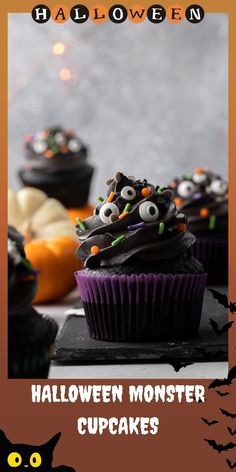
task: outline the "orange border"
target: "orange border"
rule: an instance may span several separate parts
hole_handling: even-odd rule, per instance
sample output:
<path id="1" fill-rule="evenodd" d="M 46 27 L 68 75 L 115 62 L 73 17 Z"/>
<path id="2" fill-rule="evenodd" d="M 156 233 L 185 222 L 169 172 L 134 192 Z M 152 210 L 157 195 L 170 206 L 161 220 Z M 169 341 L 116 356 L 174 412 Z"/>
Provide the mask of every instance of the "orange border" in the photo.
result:
<path id="1" fill-rule="evenodd" d="M 158 466 L 167 472 L 181 469 L 184 472 L 204 470 L 224 471 L 225 458 L 211 450 L 203 441 L 203 437 L 212 437 L 199 423 L 201 405 L 169 404 L 134 406 L 125 401 L 121 408 L 113 404 L 101 405 L 96 409 L 94 405 L 83 405 L 78 412 L 76 407 L 68 405 L 61 407 L 57 404 L 50 406 L 43 405 L 37 406 L 31 404 L 30 391 L 31 381 L 7 380 L 7 217 L 7 150 L 8 146 L 7 123 L 8 110 L 7 97 L 7 13 L 16 12 L 30 12 L 35 5 L 40 2 L 29 0 L 9 0 L 1 5 L 0 24 L 1 66 L 3 78 L 1 85 L 1 113 L 0 142 L 1 150 L 0 187 L 1 191 L 0 224 L 1 231 L 0 246 L 0 275 L 1 285 L 0 302 L 1 312 L 0 375 L 0 403 L 1 409 L 0 428 L 4 428 L 12 440 L 20 440 L 31 443 L 40 443 L 61 429 L 65 433 L 64 446 L 59 447 L 58 460 L 63 459 L 69 450 L 71 457 L 71 464 L 82 472 L 102 471 L 107 472 L 112 468 L 113 472 L 121 472 L 121 456 L 124 455 L 123 472 L 132 471 L 154 470 Z M 229 297 L 232 301 L 236 300 L 236 226 L 234 219 L 236 204 L 236 166 L 234 153 L 236 148 L 235 117 L 236 105 L 235 85 L 236 81 L 235 47 L 236 43 L 236 7 L 235 0 L 199 0 L 199 3 L 207 13 L 228 13 L 229 23 L 229 226 Z M 123 416 L 127 415 L 160 416 L 161 435 L 157 439 L 148 437 L 130 438 L 96 437 L 78 437 L 76 430 L 76 419 L 81 413 L 85 416 L 99 415 L 104 416 Z M 230 366 L 236 363 L 236 319 L 235 326 L 230 330 L 229 361 Z M 217 404 L 217 400 L 211 391 L 207 392 L 207 407 L 212 415 Z M 150 380 L 146 381 L 132 380 L 132 384 L 169 384 L 166 380 Z M 73 383 L 88 384 L 88 381 L 57 381 L 36 382 L 42 384 L 69 384 Z M 200 381 L 174 380 L 170 383 L 196 384 L 201 383 L 207 388 L 209 380 Z M 99 381 L 94 384 L 112 384 L 122 383 L 125 389 L 131 381 Z M 184 8 L 195 2 L 183 0 L 179 2 Z M 63 4 L 72 7 L 76 2 L 63 0 Z M 58 3 L 51 0 L 44 1 L 50 7 Z M 165 8 L 175 2 L 160 2 Z M 171 448 L 172 454 L 166 454 L 172 439 Z M 151 2 L 143 1 L 143 6 L 150 6 Z M 85 1 L 89 8 L 95 2 Z M 108 8 L 116 2 L 104 3 Z M 127 8 L 132 2 L 122 2 Z M 236 315 L 230 317 L 233 321 Z M 231 412 L 235 409 L 234 403 Z"/>

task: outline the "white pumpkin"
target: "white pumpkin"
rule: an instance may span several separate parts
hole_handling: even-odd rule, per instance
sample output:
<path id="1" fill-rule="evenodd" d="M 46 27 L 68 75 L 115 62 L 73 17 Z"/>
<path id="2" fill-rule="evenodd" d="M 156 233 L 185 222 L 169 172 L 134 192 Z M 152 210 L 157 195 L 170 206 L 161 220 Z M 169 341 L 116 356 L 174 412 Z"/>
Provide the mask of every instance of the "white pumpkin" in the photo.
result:
<path id="1" fill-rule="evenodd" d="M 9 190 L 8 195 L 8 223 L 16 227 L 18 231 L 24 235 L 26 241 L 42 239 L 53 239 L 59 236 L 67 236 L 76 239 L 75 229 L 69 218 L 67 211 L 60 202 L 55 199 L 50 198 L 43 192 L 37 189 L 28 187 L 25 187 L 18 191 Z"/>

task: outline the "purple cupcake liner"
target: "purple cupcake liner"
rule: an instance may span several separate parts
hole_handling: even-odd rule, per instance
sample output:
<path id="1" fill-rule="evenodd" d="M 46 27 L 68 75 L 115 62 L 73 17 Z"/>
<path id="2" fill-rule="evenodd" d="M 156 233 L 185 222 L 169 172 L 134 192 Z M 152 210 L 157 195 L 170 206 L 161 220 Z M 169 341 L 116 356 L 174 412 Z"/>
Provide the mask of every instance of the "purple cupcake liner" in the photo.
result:
<path id="1" fill-rule="evenodd" d="M 228 243 L 227 239 L 220 238 L 216 239 L 204 238 L 198 238 L 193 246 L 193 255 L 203 264 L 205 272 L 208 273 L 208 283 L 213 284 L 219 285 L 228 283 Z"/>
<path id="2" fill-rule="evenodd" d="M 200 322 L 204 290 L 207 279 L 207 274 L 164 274 L 102 275 L 91 275 L 83 271 L 77 271 L 75 275 L 84 307 L 89 332 L 91 337 L 99 340 L 120 341 L 145 341 L 181 338 L 193 335 L 197 332 Z"/>

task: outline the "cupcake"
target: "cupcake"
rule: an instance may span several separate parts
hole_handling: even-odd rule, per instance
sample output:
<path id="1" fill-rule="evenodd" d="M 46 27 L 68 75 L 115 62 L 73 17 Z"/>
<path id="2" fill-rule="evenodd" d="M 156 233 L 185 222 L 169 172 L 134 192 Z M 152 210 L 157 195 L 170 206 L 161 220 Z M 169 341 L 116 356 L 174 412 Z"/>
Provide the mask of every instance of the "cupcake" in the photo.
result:
<path id="1" fill-rule="evenodd" d="M 71 131 L 66 131 L 59 127 L 45 129 L 33 135 L 26 136 L 25 143 L 26 165 L 19 172 L 19 177 L 23 185 L 37 188 L 43 191 L 50 197 L 57 198 L 66 208 L 76 208 L 85 206 L 88 199 L 91 181 L 93 173 L 93 168 L 87 164 L 87 156 L 88 152 L 87 148 L 79 138 Z"/>
<path id="2" fill-rule="evenodd" d="M 180 179 L 173 180 L 169 187 L 174 191 L 175 197 L 175 201 L 177 208 L 187 216 L 189 224 L 190 231 L 194 233 L 196 237 L 196 243 L 193 248 L 193 252 L 196 258 L 201 261 L 208 275 L 208 282 L 212 284 L 227 284 L 228 278 L 228 184 L 223 178 L 205 168 L 197 168 L 192 175 L 185 175 Z"/>
<path id="3" fill-rule="evenodd" d="M 32 300 L 35 294 L 37 285 L 37 275 L 26 258 L 23 246 L 23 238 L 11 225 L 8 228 L 8 327 L 8 374 L 9 378 L 47 378 L 50 364 L 50 359 L 54 343 L 58 329 L 56 322 L 49 317 L 39 314 L 32 306 Z"/>
<path id="4" fill-rule="evenodd" d="M 114 179 L 108 180 L 107 198 L 103 200 L 99 197 L 100 202 L 96 208 L 93 216 L 78 222 L 77 233 L 81 244 L 77 250 L 77 256 L 85 262 L 85 269 L 74 274 L 76 278 L 84 308 L 90 336 L 96 339 L 114 341 L 143 341 L 180 338 L 193 335 L 197 332 L 200 321 L 204 289 L 207 277 L 201 264 L 192 255 L 192 246 L 196 239 L 187 229 L 187 219 L 185 215 L 177 211 L 173 198 L 173 192 L 163 186 L 154 186 L 145 180 L 136 180 L 132 177 L 127 177 L 118 171 Z"/>

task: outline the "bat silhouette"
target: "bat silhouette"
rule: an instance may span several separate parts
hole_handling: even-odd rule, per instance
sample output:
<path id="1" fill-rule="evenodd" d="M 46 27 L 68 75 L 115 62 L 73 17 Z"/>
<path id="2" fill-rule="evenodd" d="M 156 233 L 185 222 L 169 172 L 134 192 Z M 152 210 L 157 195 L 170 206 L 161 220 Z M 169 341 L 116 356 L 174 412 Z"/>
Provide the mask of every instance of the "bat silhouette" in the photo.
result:
<path id="1" fill-rule="evenodd" d="M 222 305 L 227 309 L 229 309 L 231 313 L 235 313 L 236 311 L 236 302 L 232 302 L 228 303 L 228 298 L 226 294 L 223 294 L 213 289 L 208 289 L 213 295 L 214 298 L 217 299 L 218 303 Z"/>
<path id="2" fill-rule="evenodd" d="M 217 394 L 222 397 L 229 395 L 229 392 L 224 392 L 216 391 Z"/>
<path id="3" fill-rule="evenodd" d="M 225 445 L 216 443 L 216 441 L 211 439 L 204 439 L 213 449 L 218 451 L 218 453 L 221 453 L 222 451 L 226 451 L 230 449 L 233 449 L 236 445 L 235 443 L 230 442 L 226 444 Z"/>
<path id="4" fill-rule="evenodd" d="M 221 329 L 219 329 L 218 324 L 216 321 L 210 318 L 209 319 L 210 323 L 213 329 L 217 336 L 221 336 L 223 333 L 227 333 L 229 329 L 230 329 L 234 322 L 234 321 L 227 322 L 226 325 L 225 323 Z"/>
<path id="5" fill-rule="evenodd" d="M 231 427 L 227 427 L 228 430 L 231 435 L 235 435 L 236 433 L 236 428 L 234 431 Z"/>
<path id="6" fill-rule="evenodd" d="M 216 379 L 210 383 L 208 387 L 209 389 L 222 386 L 225 385 L 231 385 L 233 380 L 236 378 L 236 365 L 229 370 L 227 378 L 222 379 L 224 380 Z"/>
<path id="7" fill-rule="evenodd" d="M 176 359 L 171 358 L 164 356 L 160 357 L 160 360 L 164 360 L 162 361 L 169 364 L 174 368 L 175 372 L 179 372 L 179 370 L 193 364 L 193 362 L 183 361 Z"/>
<path id="8" fill-rule="evenodd" d="M 236 466 L 236 462 L 234 463 L 233 463 L 227 458 L 226 457 L 226 461 L 229 467 L 229 468 L 234 469 Z"/>
<path id="9" fill-rule="evenodd" d="M 221 357 L 226 354 L 225 352 L 220 350 L 215 352 L 213 352 L 205 351 L 207 350 L 203 347 L 195 347 L 195 348 L 202 356 L 202 358 L 209 361 L 210 360 L 214 360 L 219 358 L 223 358 Z"/>
<path id="10" fill-rule="evenodd" d="M 231 413 L 226 410 L 220 408 L 221 411 L 223 415 L 233 418 L 233 419 L 236 418 L 236 413 L 234 414 L 235 413 Z"/>
<path id="11" fill-rule="evenodd" d="M 202 421 L 204 422 L 209 426 L 219 423 L 219 421 L 215 420 L 210 421 L 205 418 L 201 417 Z"/>

